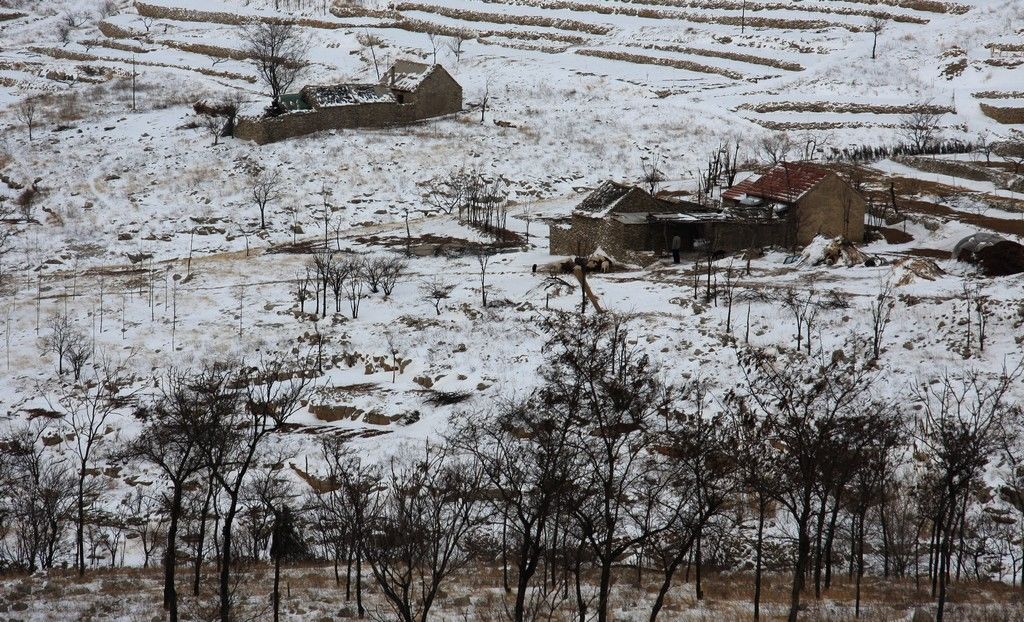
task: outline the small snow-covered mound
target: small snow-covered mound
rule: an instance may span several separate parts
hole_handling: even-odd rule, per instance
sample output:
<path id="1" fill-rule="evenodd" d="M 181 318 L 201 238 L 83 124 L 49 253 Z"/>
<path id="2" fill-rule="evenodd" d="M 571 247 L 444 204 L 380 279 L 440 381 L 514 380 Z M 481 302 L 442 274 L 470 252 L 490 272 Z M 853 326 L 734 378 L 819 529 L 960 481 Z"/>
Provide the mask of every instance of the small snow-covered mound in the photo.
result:
<path id="1" fill-rule="evenodd" d="M 893 266 L 893 281 L 896 286 L 904 286 L 919 280 L 933 281 L 944 274 L 944 271 L 940 268 L 936 262 L 930 259 L 918 257 L 908 257 L 898 260 Z"/>
<path id="2" fill-rule="evenodd" d="M 840 237 L 830 239 L 823 236 L 817 236 L 804 249 L 802 253 L 803 261 L 808 262 L 812 265 L 834 265 L 839 264 L 849 266 L 860 265 L 868 261 L 869 256 L 858 249 L 850 242 Z"/>

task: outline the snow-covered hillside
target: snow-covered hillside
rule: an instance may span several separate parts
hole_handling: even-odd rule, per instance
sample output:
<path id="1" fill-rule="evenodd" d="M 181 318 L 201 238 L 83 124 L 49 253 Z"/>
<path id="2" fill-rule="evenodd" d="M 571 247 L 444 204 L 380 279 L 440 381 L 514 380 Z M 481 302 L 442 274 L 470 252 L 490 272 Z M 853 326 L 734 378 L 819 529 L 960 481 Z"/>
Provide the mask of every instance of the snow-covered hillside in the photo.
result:
<path id="1" fill-rule="evenodd" d="M 875 204 L 898 201 L 903 209 L 882 223 L 882 235 L 859 248 L 871 261 L 830 265 L 819 260 L 829 240 L 819 239 L 802 253 L 790 249 L 715 258 L 716 287 L 735 279 L 735 303 L 708 297 L 703 256 L 588 277 L 605 310 L 630 315 L 637 345 L 652 356 L 666 382 L 680 385 L 706 378 L 719 398 L 744 383 L 736 352 L 744 346 L 790 349 L 801 330 L 783 295 L 841 299 L 806 327 L 814 346 L 829 354 L 872 335 L 872 305 L 890 284 L 895 304 L 877 365 L 876 397 L 901 403 L 940 374 L 975 370 L 994 379 L 1024 357 L 1024 275 L 987 278 L 948 255 L 959 240 L 982 229 L 1024 241 L 1024 193 L 1019 160 L 989 152 L 879 159 L 854 168 L 843 152 L 901 144 L 908 114 L 937 109 L 941 139 L 984 146 L 1019 139 L 1022 126 L 997 122 L 981 105 L 1024 110 L 1024 4 L 1016 0 L 424 0 L 388 4 L 290 0 L 0 0 L 0 197 L 6 234 L 0 241 L 0 436 L 33 420 L 46 421 L 46 450 L 71 460 L 73 442 L 60 418 L 58 360 L 47 344 L 57 318 L 65 318 L 92 348 L 86 366 L 117 358 L 130 368 L 136 400 L 115 411 L 101 437 L 110 449 L 139 435 L 133 407 L 156 394 L 167 373 L 219 360 L 251 361 L 263 352 L 318 352 L 322 368 L 279 445 L 286 475 L 297 497 L 307 491 L 308 474 L 322 472 L 320 437 L 342 434 L 361 455 L 378 462 L 444 436 L 454 421 L 492 410 L 502 400 L 524 396 L 541 383 L 545 318 L 578 309 L 581 295 L 573 276 L 548 272 L 548 225 L 569 213 L 586 191 L 607 179 L 637 183 L 646 162 L 659 161 L 666 189 L 690 194 L 711 153 L 735 144 L 745 170 L 764 164 L 765 146 L 786 133 L 788 158 L 827 161 L 846 177 L 859 176 Z M 398 58 L 442 63 L 464 87 L 465 112 L 402 127 L 327 132 L 263 146 L 211 134 L 193 111 L 193 103 L 239 93 L 256 110 L 270 102 L 251 62 L 243 57 L 242 23 L 294 19 L 310 46 L 303 83 L 378 81 L 380 69 Z M 429 199 L 431 183 L 461 169 L 503 181 L 512 240 L 491 257 L 484 276 L 474 249 L 494 243 L 493 236 L 436 208 Z M 345 295 L 318 319 L 309 289 L 313 251 L 324 246 L 341 256 L 403 258 L 405 267 L 392 293 L 365 291 L 357 314 Z M 105 453 L 101 507 L 114 512 L 139 489 L 155 494 L 158 472 Z M 281 184 L 269 207 L 265 229 L 251 195 L 254 170 L 274 173 Z M 1008 581 L 1020 573 L 1016 556 L 988 553 L 989 579 Z M 437 307 L 424 290 L 439 275 L 454 289 Z M 993 460 L 985 480 L 997 490 L 1009 468 Z M 978 505 L 1006 515 L 1013 504 L 995 494 Z M 131 539 L 121 550 L 129 565 L 141 563 L 141 548 Z M 770 524 L 771 537 L 789 543 L 789 524 Z M 1024 384 L 1015 384 L 1007 399 L 1024 401 Z M 986 324 L 983 348 L 975 328 L 982 310 Z M 966 178 L 957 164 L 983 172 Z M 26 100 L 39 103 L 29 121 Z"/>

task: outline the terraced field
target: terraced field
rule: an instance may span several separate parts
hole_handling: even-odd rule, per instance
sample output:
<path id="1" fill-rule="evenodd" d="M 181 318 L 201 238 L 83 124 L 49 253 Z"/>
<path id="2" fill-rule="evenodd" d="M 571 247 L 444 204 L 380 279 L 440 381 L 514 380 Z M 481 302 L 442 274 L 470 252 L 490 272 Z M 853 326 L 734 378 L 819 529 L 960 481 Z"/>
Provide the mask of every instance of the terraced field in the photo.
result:
<path id="1" fill-rule="evenodd" d="M 1013 3 L 951 2 L 928 0 L 810 0 L 799 2 L 720 0 L 451 0 L 409 1 L 375 5 L 340 2 L 305 3 L 303 10 L 267 0 L 251 2 L 176 0 L 143 0 L 99 21 L 99 35 L 58 45 L 29 45 L 20 53 L 6 52 L 0 71 L 0 84 L 10 89 L 31 81 L 35 88 L 60 88 L 73 75 L 80 81 L 109 79 L 130 70 L 131 64 L 191 73 L 253 91 L 253 74 L 239 50 L 236 28 L 250 19 L 295 21 L 309 31 L 313 57 L 323 78 L 369 73 L 371 62 L 356 35 L 372 33 L 383 41 L 384 56 L 435 56 L 436 38 L 463 38 L 474 51 L 465 57 L 494 80 L 516 81 L 524 75 L 543 75 L 553 82 L 591 75 L 645 88 L 649 97 L 683 97 L 683 104 L 699 110 L 707 106 L 734 113 L 738 121 L 763 129 L 855 130 L 868 141 L 889 134 L 911 107 L 928 101 L 948 109 L 943 124 L 952 131 L 976 131 L 975 124 L 1005 123 L 1009 114 L 988 96 L 969 97 L 972 91 L 998 91 L 1006 84 L 1023 83 L 1024 44 L 1011 28 L 989 30 L 986 40 L 958 31 L 964 14 L 1006 22 L 1012 17 Z M 826 106 L 764 107 L 775 98 L 831 102 Z M 9 12 L 5 30 L 16 36 L 25 17 Z M 35 75 L 52 76 L 53 86 L 26 79 L 25 65 L 30 62 Z M 881 109 L 863 110 L 857 102 L 882 96 L 887 100 Z M 83 62 L 98 68 L 95 77 L 80 72 Z M 505 67 L 508 76 L 481 67 L 491 65 Z M 876 59 L 870 56 L 878 28 Z M 441 46 L 443 62 L 453 61 Z"/>

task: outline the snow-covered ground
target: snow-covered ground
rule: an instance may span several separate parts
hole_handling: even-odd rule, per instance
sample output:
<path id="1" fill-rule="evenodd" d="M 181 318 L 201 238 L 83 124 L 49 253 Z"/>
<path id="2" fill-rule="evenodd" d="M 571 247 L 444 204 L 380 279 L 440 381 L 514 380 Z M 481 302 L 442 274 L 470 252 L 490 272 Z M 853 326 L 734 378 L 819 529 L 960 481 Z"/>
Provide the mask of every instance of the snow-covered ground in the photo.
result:
<path id="1" fill-rule="evenodd" d="M 545 314 L 578 306 L 579 290 L 532 268 L 550 262 L 544 218 L 567 215 L 584 191 L 605 179 L 637 181 L 642 157 L 659 156 L 672 187 L 687 187 L 718 146 L 738 142 L 741 160 L 755 162 L 758 142 L 778 123 L 794 124 L 835 148 L 895 143 L 904 107 L 928 103 L 950 107 L 941 122 L 944 137 L 972 140 L 985 131 L 992 140 L 1011 131 L 982 114 L 973 93 L 1024 89 L 1024 53 L 991 51 L 990 42 L 1019 43 L 1024 4 L 1013 0 L 960 0 L 941 13 L 871 2 L 807 0 L 785 10 L 751 4 L 741 31 L 739 2 L 581 2 L 436 0 L 390 14 L 361 14 L 339 4 L 333 14 L 309 2 L 310 82 L 376 80 L 374 66 L 356 37 L 371 32 L 385 42 L 376 52 L 386 59 L 433 57 L 428 35 L 399 27 L 404 19 L 475 31 L 458 59 L 442 45 L 436 55 L 463 85 L 470 110 L 457 116 L 406 127 L 330 132 L 261 147 L 212 135 L 195 125 L 191 102 L 241 89 L 254 103 L 265 100 L 250 64 L 188 50 L 194 44 L 240 49 L 238 25 L 148 18 L 124 1 L 102 19 L 91 2 L 47 0 L 5 3 L 24 16 L 0 22 L 0 119 L 7 123 L 0 137 L 0 195 L 10 204 L 33 181 L 40 191 L 30 222 L 10 222 L 16 232 L 2 261 L 0 431 L 23 419 L 27 408 L 48 408 L 56 361 L 40 348 L 49 317 L 64 312 L 108 355 L 128 360 L 147 390 L 166 369 L 250 356 L 262 349 L 307 349 L 316 330 L 325 335 L 327 365 L 309 405 L 347 412 L 337 421 L 303 409 L 287 439 L 291 465 L 316 468 L 315 434 L 344 430 L 367 456 L 383 457 L 444 432 L 451 417 L 485 408 L 498 397 L 526 393 L 538 380 Z M 736 270 L 741 294 L 784 288 L 845 295 L 850 307 L 822 314 L 812 336 L 827 352 L 871 333 L 868 306 L 883 282 L 897 283 L 898 300 L 879 364 L 886 382 L 875 389 L 896 400 L 937 373 L 975 368 L 994 373 L 1021 360 L 1024 276 L 982 278 L 966 265 L 938 258 L 938 271 L 904 253 L 916 249 L 947 250 L 978 228 L 957 217 L 915 213 L 893 226 L 914 238 L 904 243 L 871 242 L 861 250 L 881 258 L 876 267 L 818 265 L 777 250 L 748 263 L 737 257 L 718 260 L 717 271 Z M 741 297 L 731 311 L 694 293 L 692 260 L 677 267 L 663 260 L 643 270 L 592 276 L 591 285 L 607 310 L 635 314 L 636 335 L 672 383 L 705 376 L 722 392 L 739 382 L 732 339 L 766 346 L 791 344 L 796 327 L 786 308 Z M 510 228 L 531 236 L 523 248 L 495 256 L 485 278 L 491 305 L 481 308 L 479 264 L 473 256 L 413 256 L 393 295 L 368 294 L 356 319 L 347 307 L 316 323 L 300 310 L 295 285 L 309 264 L 308 244 L 322 239 L 325 201 L 331 216 L 327 236 L 333 248 L 369 256 L 403 251 L 407 211 L 411 235 L 450 238 L 454 244 L 487 239 L 452 216 L 436 213 L 425 200 L 427 182 L 459 168 L 504 179 L 511 195 Z M 982 202 L 985 217 L 1023 219 L 1022 194 L 885 160 L 873 172 L 950 186 L 954 195 L 916 197 L 960 212 Z M 148 0 L 149 4 L 248 17 L 301 13 L 273 9 L 274 1 Z M 964 352 L 964 284 L 990 300 L 986 350 Z M 248 193 L 252 167 L 276 172 L 284 182 L 264 230 Z M 21 99 L 40 92 L 54 96 L 31 139 L 14 110 Z M 438 315 L 420 285 L 439 274 L 457 287 Z M 107 440 L 133 437 L 137 424 L 128 411 L 118 413 Z M 871 59 L 870 11 L 890 16 Z M 471 396 L 455 406 L 430 406 L 428 398 L 442 390 Z M 560 20 L 528 25 L 494 23 L 503 14 Z M 111 483 L 110 504 L 131 492 L 127 472 Z M 89 13 L 61 42 L 58 25 L 70 13 Z M 405 365 L 395 376 L 379 362 L 391 358 L 388 335 Z M 97 28 L 100 21 L 136 36 L 105 37 Z M 474 108 L 486 89 L 489 99 L 483 122 Z M 131 72 L 138 71 L 137 110 L 132 110 Z M 878 111 L 843 112 L 851 104 L 877 104 Z M 658 64 L 658 59 L 694 63 L 684 67 Z M 992 196 L 1007 201 L 997 209 L 984 203 Z"/>

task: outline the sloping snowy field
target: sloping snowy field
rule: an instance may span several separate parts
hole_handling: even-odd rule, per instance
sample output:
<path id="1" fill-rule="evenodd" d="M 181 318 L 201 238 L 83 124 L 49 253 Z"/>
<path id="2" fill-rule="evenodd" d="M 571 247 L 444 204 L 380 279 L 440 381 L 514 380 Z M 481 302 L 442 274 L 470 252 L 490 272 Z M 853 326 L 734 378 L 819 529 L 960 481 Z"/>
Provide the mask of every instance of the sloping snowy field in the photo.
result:
<path id="1" fill-rule="evenodd" d="M 789 9 L 751 1 L 741 19 L 740 2 L 485 1 L 445 0 L 385 7 L 308 4 L 306 11 L 273 11 L 274 1 L 150 0 L 145 5 L 241 17 L 302 15 L 311 45 L 308 82 L 375 80 L 374 66 L 358 35 L 376 34 L 384 59 L 434 57 L 430 40 L 410 24 L 473 32 L 459 58 L 442 46 L 437 57 L 463 85 L 469 109 L 464 114 L 407 127 L 332 132 L 261 147 L 211 135 L 195 125 L 190 102 L 240 89 L 256 104 L 265 100 L 249 63 L 194 52 L 196 44 L 239 50 L 238 26 L 223 22 L 149 17 L 123 2 L 102 19 L 93 5 L 49 0 L 6 3 L 26 16 L 0 21 L 0 102 L 6 127 L 0 138 L 0 194 L 11 203 L 33 181 L 41 191 L 30 223 L 17 223 L 11 250 L 2 256 L 0 427 L 11 425 L 52 398 L 55 360 L 39 348 L 49 317 L 64 312 L 108 355 L 128 359 L 147 392 L 166 369 L 249 356 L 261 349 L 307 349 L 315 329 L 294 295 L 310 256 L 294 251 L 322 239 L 324 200 L 331 214 L 330 245 L 368 256 L 403 250 L 407 210 L 412 235 L 478 241 L 481 233 L 431 209 L 424 198 L 428 181 L 462 167 L 504 179 L 511 194 L 510 228 L 531 237 L 527 247 L 495 256 L 485 277 L 492 305 L 481 308 L 479 267 L 474 257 L 415 256 L 391 297 L 371 293 L 354 319 L 346 308 L 319 323 L 329 364 L 309 404 L 347 413 L 334 422 L 303 410 L 286 439 L 292 466 L 316 470 L 315 435 L 345 431 L 368 456 L 383 457 L 444 432 L 449 418 L 489 407 L 498 398 L 527 392 L 537 381 L 546 309 L 575 309 L 580 293 L 531 270 L 548 262 L 545 218 L 566 215 L 585 190 L 606 179 L 637 181 L 642 157 L 660 157 L 671 187 L 688 188 L 712 149 L 738 141 L 742 160 L 755 161 L 758 141 L 781 123 L 836 148 L 894 143 L 902 114 L 925 102 L 950 108 L 941 122 L 946 139 L 999 138 L 1011 129 L 983 115 L 978 102 L 1024 88 L 1024 54 L 993 51 L 991 43 L 1019 43 L 1024 4 L 1013 0 L 943 2 L 944 12 L 903 7 L 912 3 L 809 0 Z M 898 226 L 914 239 L 901 245 L 874 241 L 862 250 L 885 260 L 877 267 L 822 266 L 775 251 L 752 261 L 737 289 L 747 293 L 786 288 L 845 295 L 850 307 L 822 315 L 813 340 L 827 351 L 870 333 L 869 304 L 882 282 L 898 283 L 899 298 L 880 362 L 886 382 L 876 390 L 896 400 L 938 372 L 978 368 L 994 373 L 1021 360 L 1024 276 L 981 279 L 964 265 L 940 258 L 934 275 L 901 253 L 915 249 L 946 250 L 977 229 L 959 219 L 916 215 Z M 737 302 L 726 332 L 727 309 L 693 296 L 692 262 L 676 267 L 662 261 L 645 270 L 592 276 L 591 284 L 607 309 L 636 315 L 636 338 L 652 353 L 670 383 L 705 376 L 723 393 L 739 381 L 729 334 L 743 342 L 747 316 L 751 344 L 790 345 L 795 329 L 788 310 L 769 302 Z M 1021 196 L 982 182 L 938 176 L 899 162 L 883 161 L 874 171 L 956 187 L 952 198 L 918 197 L 960 210 L 996 196 L 1016 210 L 983 207 L 986 217 L 1022 219 Z M 964 283 L 976 285 L 991 310 L 987 348 L 964 357 Z M 267 230 L 261 230 L 246 171 L 256 166 L 279 173 L 287 190 L 271 206 Z M 18 100 L 39 92 L 56 96 L 31 141 L 13 109 Z M 436 274 L 457 286 L 439 316 L 419 288 Z M 106 440 L 130 438 L 138 426 L 129 412 L 120 412 Z M 57 26 L 69 11 L 90 14 L 62 43 Z M 433 407 L 426 401 L 437 391 L 469 393 L 460 405 Z M 389 358 L 388 333 L 406 367 L 393 377 L 378 361 Z M 864 29 L 878 13 L 887 20 L 871 60 L 873 35 Z M 130 492 L 126 474 L 112 481 L 111 505 Z M 739 257 L 718 260 L 718 271 L 747 267 Z M 137 111 L 131 111 L 132 69 L 138 72 Z M 474 107 L 486 89 L 489 99 L 483 123 Z M 509 15 L 534 17 L 529 24 L 506 23 Z"/>

